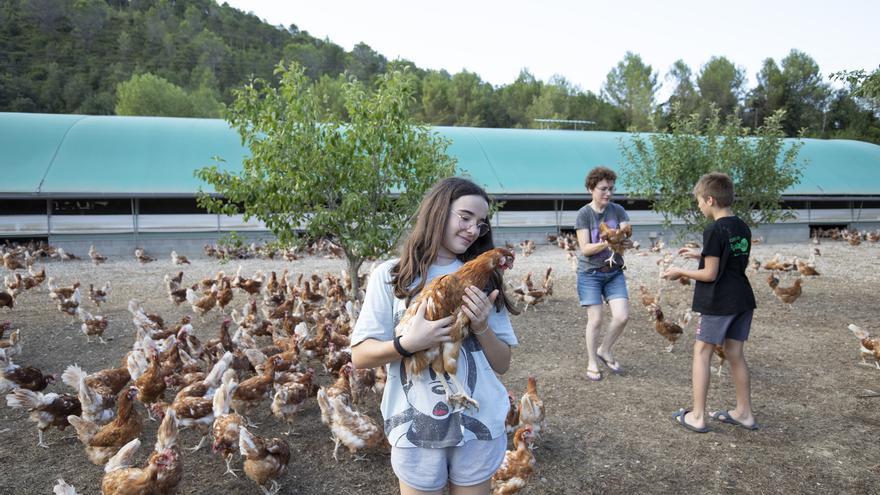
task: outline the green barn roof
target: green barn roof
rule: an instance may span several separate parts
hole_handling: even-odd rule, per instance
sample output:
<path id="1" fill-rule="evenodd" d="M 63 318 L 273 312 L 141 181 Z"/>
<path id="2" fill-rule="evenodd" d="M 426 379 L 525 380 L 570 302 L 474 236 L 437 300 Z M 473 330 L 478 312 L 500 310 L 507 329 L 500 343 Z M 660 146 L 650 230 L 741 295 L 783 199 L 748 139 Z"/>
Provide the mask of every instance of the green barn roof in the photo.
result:
<path id="1" fill-rule="evenodd" d="M 0 113 L 0 196 L 10 197 L 107 196 L 192 196 L 202 184 L 193 174 L 194 170 L 215 163 L 212 157 L 221 157 L 226 170 L 240 170 L 242 158 L 248 154 L 236 132 L 223 120 L 153 117 L 133 117 Z M 457 158 L 460 169 L 496 196 L 546 196 L 583 195 L 583 176 L 593 166 L 602 165 L 621 170 L 620 139 L 627 139 L 627 133 L 583 131 L 434 127 L 435 131 L 452 142 L 448 152 Z M 880 146 L 858 141 L 805 139 L 800 158 L 807 161 L 802 182 L 786 191 L 786 195 L 801 196 L 880 195 Z"/>

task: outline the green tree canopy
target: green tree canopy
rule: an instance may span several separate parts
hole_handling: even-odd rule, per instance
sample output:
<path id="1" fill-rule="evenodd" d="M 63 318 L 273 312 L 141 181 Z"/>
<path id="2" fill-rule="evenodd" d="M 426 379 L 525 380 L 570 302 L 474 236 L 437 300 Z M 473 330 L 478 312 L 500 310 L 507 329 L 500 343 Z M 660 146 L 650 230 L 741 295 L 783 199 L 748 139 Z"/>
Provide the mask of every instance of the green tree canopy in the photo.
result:
<path id="1" fill-rule="evenodd" d="M 349 121 L 345 123 L 325 116 L 324 106 L 301 65 L 293 64 L 276 68 L 281 80 L 277 87 L 258 78 L 237 92 L 227 116 L 231 126 L 236 129 L 251 152 L 239 174 L 222 171 L 215 165 L 197 170 L 196 175 L 214 188 L 219 196 L 200 194 L 199 203 L 210 211 L 228 214 L 243 213 L 245 219 L 256 218 L 264 222 L 282 244 L 296 242 L 300 229 L 313 238 L 332 237 L 344 250 L 352 280 L 356 285 L 358 270 L 365 259 L 379 257 L 390 253 L 407 227 L 425 191 L 438 180 L 455 174 L 455 163 L 445 152 L 449 143 L 424 126 L 414 124 L 409 114 L 416 82 L 411 75 L 398 71 L 389 72 L 379 79 L 376 91 L 369 94 L 357 80 L 346 83 L 342 92 Z"/>
<path id="2" fill-rule="evenodd" d="M 135 75 L 129 80 L 118 85 L 117 90 L 117 100 L 115 110 L 118 115 L 189 117 L 208 117 L 212 118 L 221 117 L 223 110 L 223 104 L 217 101 L 215 92 L 209 87 L 203 86 L 192 94 L 163 78 L 149 73 Z"/>
<path id="3" fill-rule="evenodd" d="M 623 60 L 618 63 L 608 74 L 602 92 L 603 96 L 613 104 L 621 108 L 626 118 L 626 127 L 641 131 L 650 130 L 652 126 L 651 119 L 655 103 L 655 94 L 658 88 L 657 75 L 650 65 L 646 65 L 638 54 L 627 52 Z"/>
<path id="4" fill-rule="evenodd" d="M 667 227 L 675 219 L 683 220 L 688 231 L 701 231 L 707 221 L 698 209 L 692 193 L 693 186 L 703 174 L 715 171 L 727 173 L 734 180 L 736 197 L 731 209 L 751 226 L 774 222 L 788 216 L 790 212 L 780 209 L 780 195 L 787 188 L 799 182 L 803 165 L 797 158 L 803 142 L 785 144 L 782 123 L 784 111 L 777 111 L 751 137 L 738 119 L 734 117 L 721 121 L 718 110 L 713 108 L 706 120 L 696 113 L 687 115 L 674 108 L 669 133 L 635 134 L 621 140 L 621 150 L 624 160 L 623 182 L 634 196 L 653 200 L 653 211 L 662 214 Z"/>
<path id="5" fill-rule="evenodd" d="M 743 96 L 746 77 L 744 68 L 736 67 L 731 61 L 724 57 L 712 57 L 702 68 L 700 73 L 697 77 L 697 84 L 702 102 L 704 116 L 708 116 L 712 105 L 717 108 L 722 118 L 736 114 L 739 107 L 740 101 Z"/>

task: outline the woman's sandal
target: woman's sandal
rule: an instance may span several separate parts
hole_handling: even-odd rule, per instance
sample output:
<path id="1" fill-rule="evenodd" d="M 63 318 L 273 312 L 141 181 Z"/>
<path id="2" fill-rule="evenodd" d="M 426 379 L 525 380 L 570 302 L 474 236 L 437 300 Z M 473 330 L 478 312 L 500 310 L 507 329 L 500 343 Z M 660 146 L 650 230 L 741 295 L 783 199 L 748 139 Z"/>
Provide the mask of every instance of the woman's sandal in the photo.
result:
<path id="1" fill-rule="evenodd" d="M 620 365 L 616 360 L 609 363 L 605 358 L 597 354 L 597 359 L 601 362 L 614 374 L 618 375 L 622 375 L 624 372 L 623 368 Z"/>
<path id="2" fill-rule="evenodd" d="M 603 378 L 601 371 L 596 370 L 598 371 L 587 370 L 586 375 L 589 380 L 597 382 L 602 380 Z"/>

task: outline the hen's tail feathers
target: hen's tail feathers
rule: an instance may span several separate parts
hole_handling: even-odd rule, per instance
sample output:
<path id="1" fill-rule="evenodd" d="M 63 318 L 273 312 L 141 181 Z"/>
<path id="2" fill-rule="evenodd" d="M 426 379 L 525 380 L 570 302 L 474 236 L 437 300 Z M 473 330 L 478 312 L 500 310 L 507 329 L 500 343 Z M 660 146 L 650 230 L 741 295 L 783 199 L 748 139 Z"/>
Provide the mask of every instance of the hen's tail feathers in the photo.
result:
<path id="1" fill-rule="evenodd" d="M 253 457 L 260 454 L 253 435 L 248 431 L 246 427 L 242 425 L 239 429 L 239 447 L 241 455 L 247 457 Z"/>
<path id="2" fill-rule="evenodd" d="M 41 393 L 21 388 L 17 388 L 10 392 L 6 397 L 8 407 L 13 408 L 21 408 L 29 411 L 38 408 L 43 403 L 44 395 Z"/>
<path id="3" fill-rule="evenodd" d="M 195 291 L 191 289 L 187 289 L 186 294 L 186 298 L 188 303 L 192 305 L 193 304 L 195 304 L 198 300 L 198 296 Z"/>
<path id="4" fill-rule="evenodd" d="M 205 379 L 205 382 L 213 386 L 218 386 L 224 374 L 229 367 L 234 357 L 231 352 L 227 351 L 213 367 Z"/>
<path id="5" fill-rule="evenodd" d="M 104 470 L 106 474 L 116 470 L 132 466 L 133 465 L 134 457 L 141 444 L 139 439 L 135 438 L 120 448 L 118 452 L 107 461 Z"/>
<path id="6" fill-rule="evenodd" d="M 178 422 L 175 411 L 172 407 L 168 407 L 162 422 L 157 433 L 157 439 L 154 450 L 157 452 L 161 452 L 177 445 L 178 429 Z"/>
<path id="7" fill-rule="evenodd" d="M 229 413 L 230 407 L 230 401 L 229 382 L 224 381 L 214 393 L 213 402 L 213 414 L 215 418 L 218 418 Z"/>
<path id="8" fill-rule="evenodd" d="M 854 324 L 848 325 L 848 329 L 852 331 L 855 336 L 860 340 L 868 338 L 870 336 L 869 332 Z"/>
<path id="9" fill-rule="evenodd" d="M 67 483 L 62 479 L 59 478 L 56 482 L 56 484 L 53 489 L 53 493 L 56 495 L 78 495 L 74 487 Z"/>
<path id="10" fill-rule="evenodd" d="M 99 430 L 99 426 L 95 423 L 84 419 L 78 416 L 72 415 L 67 418 L 69 423 L 73 426 L 77 434 L 77 436 L 84 445 L 87 445 Z"/>
<path id="11" fill-rule="evenodd" d="M 80 392 L 80 384 L 83 383 L 86 377 L 86 373 L 77 364 L 73 364 L 68 366 L 62 374 L 62 381 L 76 392 Z"/>

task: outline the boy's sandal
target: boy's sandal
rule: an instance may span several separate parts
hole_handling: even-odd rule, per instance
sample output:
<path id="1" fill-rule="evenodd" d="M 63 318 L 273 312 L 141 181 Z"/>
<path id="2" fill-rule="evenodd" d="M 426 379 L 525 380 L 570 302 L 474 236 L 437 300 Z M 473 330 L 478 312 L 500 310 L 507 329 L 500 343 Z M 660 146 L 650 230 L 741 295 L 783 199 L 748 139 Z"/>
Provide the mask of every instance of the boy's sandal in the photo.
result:
<path id="1" fill-rule="evenodd" d="M 623 375 L 624 371 L 622 367 L 616 360 L 609 362 L 605 358 L 598 354 L 597 355 L 597 359 L 601 362 L 614 374 L 619 375 Z"/>
<path id="2" fill-rule="evenodd" d="M 750 430 L 758 430 L 761 426 L 756 422 L 751 425 L 746 425 L 739 421 L 733 418 L 729 410 L 727 411 L 717 411 L 711 414 L 710 413 L 710 418 L 723 423 L 741 427 Z"/>
<path id="3" fill-rule="evenodd" d="M 603 378 L 601 371 L 597 371 L 587 370 L 586 375 L 589 380 L 597 382 L 602 380 Z"/>
<path id="4" fill-rule="evenodd" d="M 672 419 L 675 423 L 684 428 L 690 431 L 698 433 L 706 433 L 710 431 L 708 427 L 698 428 L 687 423 L 685 419 L 686 414 L 691 411 L 688 409 L 680 409 L 680 410 L 672 414 Z"/>

